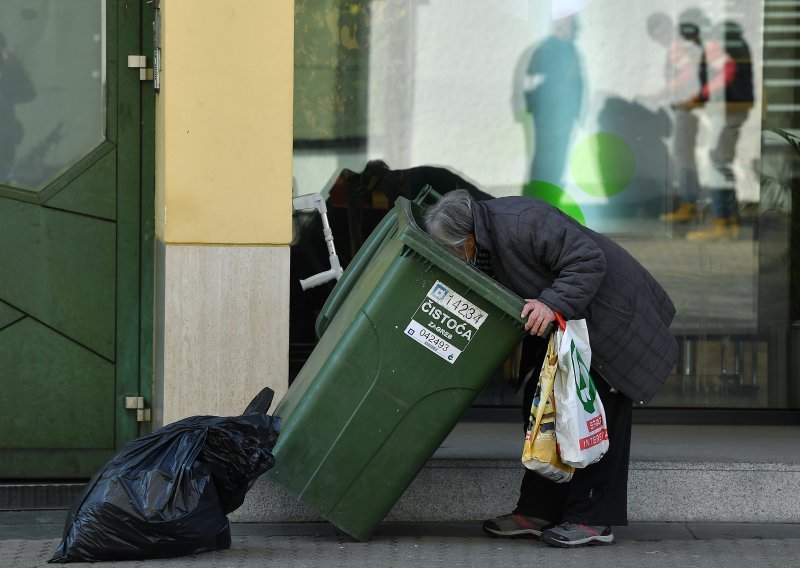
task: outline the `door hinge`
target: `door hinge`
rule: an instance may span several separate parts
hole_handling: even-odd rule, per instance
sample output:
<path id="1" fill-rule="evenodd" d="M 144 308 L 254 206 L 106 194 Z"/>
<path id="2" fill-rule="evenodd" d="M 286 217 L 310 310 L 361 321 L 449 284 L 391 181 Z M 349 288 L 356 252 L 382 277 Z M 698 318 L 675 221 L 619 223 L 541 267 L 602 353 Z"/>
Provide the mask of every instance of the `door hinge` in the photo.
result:
<path id="1" fill-rule="evenodd" d="M 153 69 L 147 67 L 147 58 L 143 55 L 128 55 L 128 68 L 138 68 L 140 81 L 152 81 L 154 78 L 153 73 Z"/>
<path id="2" fill-rule="evenodd" d="M 125 410 L 136 410 L 137 422 L 151 422 L 151 408 L 145 408 L 144 397 L 138 396 L 125 396 Z"/>

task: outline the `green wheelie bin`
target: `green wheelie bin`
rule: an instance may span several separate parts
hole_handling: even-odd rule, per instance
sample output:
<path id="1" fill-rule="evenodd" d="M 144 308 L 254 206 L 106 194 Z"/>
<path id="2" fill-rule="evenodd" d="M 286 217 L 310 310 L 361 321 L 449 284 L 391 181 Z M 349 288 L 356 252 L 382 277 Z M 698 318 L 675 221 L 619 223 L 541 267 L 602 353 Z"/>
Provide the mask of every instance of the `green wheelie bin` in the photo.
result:
<path id="1" fill-rule="evenodd" d="M 283 420 L 281 435 L 273 451 L 277 462 L 267 475 L 340 529 L 359 540 L 368 538 L 484 387 L 494 371 L 526 334 L 520 314 L 524 304 L 522 299 L 436 243 L 420 228 L 423 210 L 420 205 L 399 197 L 395 206 L 396 222 L 392 219 L 375 231 L 364 245 L 373 257 L 357 265 L 358 278 L 343 279 L 350 290 L 333 294 L 335 309 L 328 310 L 320 341 L 274 413 Z"/>

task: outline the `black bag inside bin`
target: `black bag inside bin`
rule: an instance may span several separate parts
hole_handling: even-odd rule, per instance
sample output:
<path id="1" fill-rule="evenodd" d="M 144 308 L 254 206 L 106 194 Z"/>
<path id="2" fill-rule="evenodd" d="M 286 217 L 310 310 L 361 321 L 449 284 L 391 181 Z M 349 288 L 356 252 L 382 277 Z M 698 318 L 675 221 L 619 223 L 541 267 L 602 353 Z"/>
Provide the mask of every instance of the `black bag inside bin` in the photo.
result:
<path id="1" fill-rule="evenodd" d="M 226 515 L 240 506 L 255 480 L 274 465 L 273 449 L 280 431 L 280 419 L 266 415 L 274 395 L 270 389 L 264 389 L 250 404 L 243 415 L 232 417 L 195 416 L 167 425 L 123 446 L 91 480 L 68 514 L 62 542 L 50 562 L 63 563 L 67 562 L 163 558 L 229 548 L 231 544 L 230 526 Z"/>

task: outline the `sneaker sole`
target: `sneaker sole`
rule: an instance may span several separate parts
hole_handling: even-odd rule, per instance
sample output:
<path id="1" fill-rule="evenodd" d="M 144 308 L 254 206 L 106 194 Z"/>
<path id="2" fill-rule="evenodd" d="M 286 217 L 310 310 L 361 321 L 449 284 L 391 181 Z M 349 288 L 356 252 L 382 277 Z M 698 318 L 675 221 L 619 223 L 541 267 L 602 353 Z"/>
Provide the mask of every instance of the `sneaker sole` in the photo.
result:
<path id="1" fill-rule="evenodd" d="M 578 540 L 568 541 L 563 541 L 546 536 L 540 540 L 545 543 L 554 546 L 564 548 L 570 548 L 586 546 L 595 546 L 593 545 L 605 546 L 614 544 L 614 535 L 608 535 L 606 536 L 593 536 Z"/>
<path id="2" fill-rule="evenodd" d="M 523 529 L 512 531 L 502 531 L 485 528 L 483 530 L 493 537 L 518 538 L 532 538 L 539 539 L 541 535 L 541 531 L 537 531 L 530 529 Z"/>

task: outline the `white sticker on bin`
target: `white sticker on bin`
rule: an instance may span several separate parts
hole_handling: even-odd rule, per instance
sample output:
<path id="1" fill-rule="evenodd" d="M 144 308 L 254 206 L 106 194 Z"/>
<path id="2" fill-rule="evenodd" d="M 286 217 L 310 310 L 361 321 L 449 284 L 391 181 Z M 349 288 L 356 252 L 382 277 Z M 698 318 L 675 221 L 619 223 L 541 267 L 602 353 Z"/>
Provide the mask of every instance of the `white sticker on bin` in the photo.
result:
<path id="1" fill-rule="evenodd" d="M 405 329 L 405 334 L 450 363 L 454 363 L 472 339 L 488 316 L 486 312 L 453 291 L 440 281 L 436 281 L 412 317 L 411 321 Z"/>

